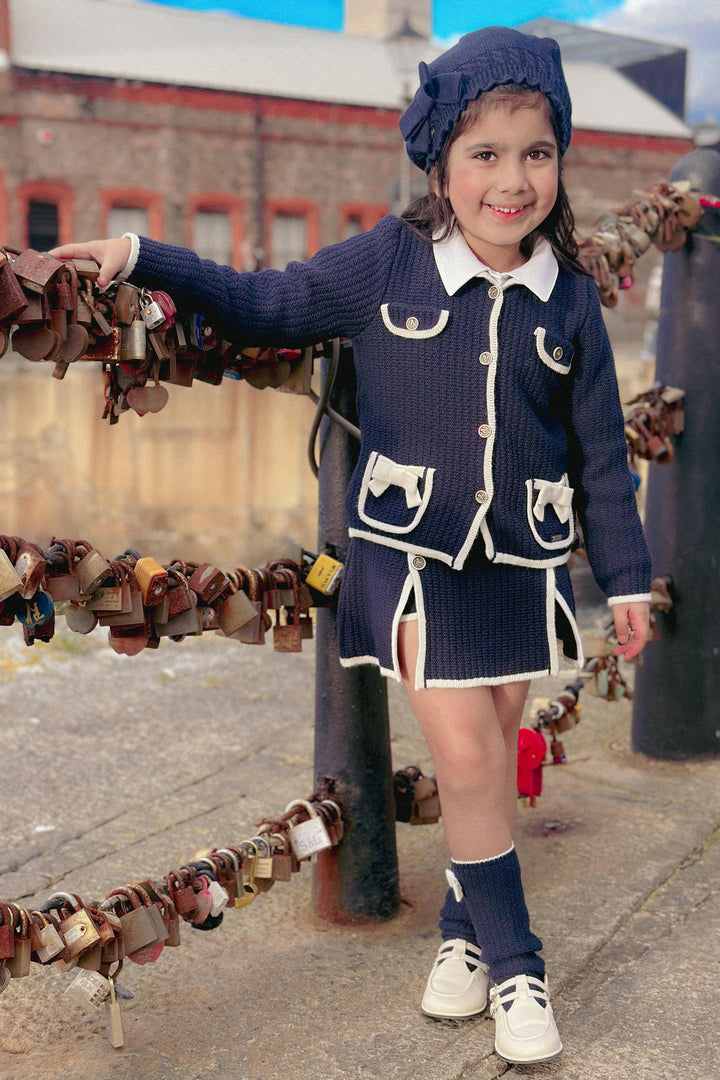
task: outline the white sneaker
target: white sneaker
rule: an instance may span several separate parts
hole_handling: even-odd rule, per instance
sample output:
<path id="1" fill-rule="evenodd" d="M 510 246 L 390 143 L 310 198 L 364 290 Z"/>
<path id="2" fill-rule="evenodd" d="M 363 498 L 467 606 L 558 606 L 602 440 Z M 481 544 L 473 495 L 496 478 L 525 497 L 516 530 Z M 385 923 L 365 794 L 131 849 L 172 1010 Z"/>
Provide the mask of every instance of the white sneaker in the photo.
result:
<path id="1" fill-rule="evenodd" d="M 487 975 L 487 966 L 482 963 L 480 949 L 474 944 L 461 939 L 445 940 L 440 947 L 426 986 L 420 1009 L 425 1015 L 436 1018 L 468 1018 L 483 1012 L 487 1005 L 489 979 Z"/>
<path id="2" fill-rule="evenodd" d="M 502 1058 L 511 1063 L 525 1063 L 545 1061 L 558 1055 L 562 1050 L 562 1045 L 555 1022 L 548 994 L 548 984 L 531 975 L 518 975 L 490 989 L 490 1011 L 496 1022 L 495 1051 Z"/>

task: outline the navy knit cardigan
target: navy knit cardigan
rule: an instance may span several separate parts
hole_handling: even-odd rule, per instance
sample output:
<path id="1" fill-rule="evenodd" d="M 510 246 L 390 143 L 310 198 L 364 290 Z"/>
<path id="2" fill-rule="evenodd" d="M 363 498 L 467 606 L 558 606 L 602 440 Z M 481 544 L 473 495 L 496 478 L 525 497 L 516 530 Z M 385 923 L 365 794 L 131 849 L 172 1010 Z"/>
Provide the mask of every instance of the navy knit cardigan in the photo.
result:
<path id="1" fill-rule="evenodd" d="M 460 570 L 473 543 L 481 542 L 489 560 L 542 569 L 566 562 L 574 535 L 574 513 L 581 521 L 591 567 L 600 588 L 611 601 L 648 598 L 650 581 L 650 559 L 636 507 L 613 360 L 594 282 L 561 268 L 551 296 L 545 303 L 520 284 L 499 285 L 477 277 L 448 297 L 438 273 L 431 248 L 398 218 L 388 216 L 369 232 L 324 249 L 306 263 L 291 263 L 286 270 L 240 273 L 199 258 L 190 251 L 142 238 L 132 283 L 168 290 L 182 308 L 212 313 L 228 341 L 296 347 L 340 336 L 351 338 L 358 379 L 357 405 L 362 435 L 361 453 L 345 499 L 350 535 L 433 558 Z"/>

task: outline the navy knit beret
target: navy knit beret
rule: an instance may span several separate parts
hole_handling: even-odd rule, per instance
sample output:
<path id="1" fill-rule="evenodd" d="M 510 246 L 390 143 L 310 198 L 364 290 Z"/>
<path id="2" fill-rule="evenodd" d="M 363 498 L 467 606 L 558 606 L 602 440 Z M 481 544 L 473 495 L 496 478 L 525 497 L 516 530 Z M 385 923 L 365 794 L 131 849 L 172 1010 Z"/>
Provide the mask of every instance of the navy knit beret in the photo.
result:
<path id="1" fill-rule="evenodd" d="M 445 139 L 469 103 L 493 87 L 510 83 L 524 84 L 543 93 L 549 100 L 554 113 L 561 156 L 566 151 L 571 135 L 571 103 L 562 68 L 559 47 L 554 39 L 529 36 L 506 27 L 489 27 L 464 35 L 457 43 L 430 64 L 419 63 L 420 87 L 400 120 L 400 127 L 410 158 L 428 173 L 439 155 Z"/>

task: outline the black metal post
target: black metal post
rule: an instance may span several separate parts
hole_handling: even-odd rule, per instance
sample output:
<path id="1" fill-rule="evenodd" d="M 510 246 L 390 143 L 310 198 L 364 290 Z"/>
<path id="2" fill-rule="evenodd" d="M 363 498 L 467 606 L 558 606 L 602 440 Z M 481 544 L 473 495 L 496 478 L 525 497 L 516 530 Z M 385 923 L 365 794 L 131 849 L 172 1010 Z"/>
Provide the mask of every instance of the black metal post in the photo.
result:
<path id="1" fill-rule="evenodd" d="M 314 914 L 327 921 L 339 923 L 373 922 L 396 916 L 400 902 L 395 827 L 395 816 L 386 682 L 377 669 L 366 665 L 344 669 L 339 662 L 334 608 L 320 608 L 317 613 L 315 752 L 315 776 L 335 778 L 345 821 L 344 841 L 337 847 L 316 856 L 313 878 Z M 348 543 L 343 497 L 358 453 L 352 439 L 337 425 L 324 420 L 320 433 L 319 550 L 332 546 L 342 562 Z M 354 417 L 355 385 L 353 365 L 341 361 L 331 401 L 334 408 L 349 418 Z"/>
<path id="2" fill-rule="evenodd" d="M 681 251 L 665 255 L 658 334 L 656 380 L 685 390 L 686 430 L 677 438 L 675 459 L 668 465 L 650 465 L 646 521 L 646 531 L 653 558 L 653 573 L 672 577 L 675 605 L 668 614 L 658 616 L 661 639 L 646 646 L 643 665 L 637 672 L 632 734 L 632 748 L 657 758 L 674 759 L 720 753 L 720 481 L 720 384 L 718 364 L 720 356 L 720 321 L 717 314 L 720 291 L 720 211 L 709 208 Z M 672 181 L 689 180 L 693 189 L 713 195 L 720 195 L 720 154 L 712 150 L 697 150 L 679 160 L 671 175 Z"/>

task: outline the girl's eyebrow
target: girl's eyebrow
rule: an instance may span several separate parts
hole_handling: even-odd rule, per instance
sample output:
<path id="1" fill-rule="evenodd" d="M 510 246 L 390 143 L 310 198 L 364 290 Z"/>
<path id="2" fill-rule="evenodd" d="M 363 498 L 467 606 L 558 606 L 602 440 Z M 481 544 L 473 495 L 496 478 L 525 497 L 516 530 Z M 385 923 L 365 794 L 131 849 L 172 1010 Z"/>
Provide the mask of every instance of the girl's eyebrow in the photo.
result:
<path id="1" fill-rule="evenodd" d="M 505 144 L 486 141 L 480 141 L 470 144 L 466 148 L 466 152 L 493 151 L 502 150 Z M 524 152 L 539 149 L 554 152 L 556 151 L 556 145 L 553 141 L 540 140 L 529 143 L 524 149 Z"/>

